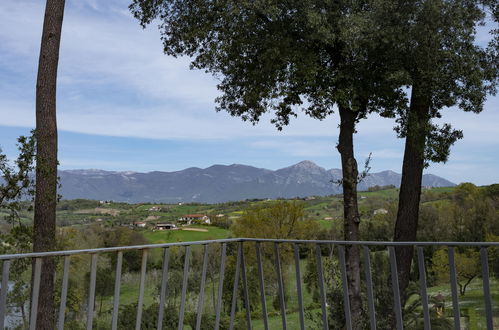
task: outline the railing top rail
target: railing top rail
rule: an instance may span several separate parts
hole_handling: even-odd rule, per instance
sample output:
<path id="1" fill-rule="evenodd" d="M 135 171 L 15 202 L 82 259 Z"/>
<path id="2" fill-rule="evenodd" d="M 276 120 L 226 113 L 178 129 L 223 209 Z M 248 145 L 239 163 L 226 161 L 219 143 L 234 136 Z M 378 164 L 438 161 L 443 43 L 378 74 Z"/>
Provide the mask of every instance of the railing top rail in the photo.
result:
<path id="1" fill-rule="evenodd" d="M 89 254 L 113 252 L 132 250 L 145 249 L 164 248 L 176 246 L 181 246 L 202 245 L 218 243 L 243 242 L 262 242 L 285 243 L 308 244 L 321 244 L 344 245 L 379 246 L 447 246 L 456 247 L 460 246 L 467 247 L 499 247 L 499 242 L 437 242 L 421 241 L 405 242 L 383 241 L 349 241 L 327 240 L 300 240 L 278 239 L 248 238 L 231 238 L 225 239 L 195 241 L 141 245 L 88 249 L 42 252 L 18 254 L 10 254 L 0 255 L 0 260 L 7 260 L 25 258 L 52 257 L 59 256 L 66 256 L 78 254 Z"/>
<path id="2" fill-rule="evenodd" d="M 175 246 L 180 246 L 201 245 L 217 243 L 239 242 L 242 239 L 220 239 L 216 240 L 194 241 L 184 242 L 166 243 L 141 245 L 123 246 L 104 248 L 85 249 L 75 250 L 56 251 L 16 254 L 0 255 L 0 260 L 24 258 L 52 257 L 57 256 L 65 256 L 79 254 L 89 254 L 113 252 L 132 250 L 138 250 L 158 248 L 163 248 Z"/>
<path id="3" fill-rule="evenodd" d="M 266 242 L 289 243 L 307 244 L 308 243 L 343 245 L 377 246 L 450 246 L 455 247 L 459 246 L 476 247 L 499 247 L 499 242 L 447 242 L 443 241 L 439 242 L 425 241 L 406 241 L 402 242 L 388 241 L 349 241 L 327 240 L 300 240 L 278 239 L 245 238 L 238 239 L 244 241 Z"/>

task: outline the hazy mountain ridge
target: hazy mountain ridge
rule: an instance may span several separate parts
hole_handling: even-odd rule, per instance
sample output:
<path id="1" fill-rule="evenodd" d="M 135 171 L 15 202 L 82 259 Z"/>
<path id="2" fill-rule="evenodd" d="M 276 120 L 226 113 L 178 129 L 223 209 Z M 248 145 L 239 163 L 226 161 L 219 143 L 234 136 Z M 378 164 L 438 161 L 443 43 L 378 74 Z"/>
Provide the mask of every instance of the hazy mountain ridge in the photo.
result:
<path id="1" fill-rule="evenodd" d="M 337 169 L 327 170 L 310 161 L 303 161 L 294 165 L 273 171 L 266 169 L 237 164 L 229 165 L 214 165 L 204 169 L 193 167 L 183 170 L 172 172 L 163 172 L 157 171 L 145 173 L 127 171 L 123 172 L 98 170 L 64 170 L 59 172 L 61 185 L 60 194 L 66 199 L 83 198 L 101 200 L 109 200 L 129 202 L 160 202 L 165 203 L 188 202 L 202 202 L 213 203 L 252 198 L 302 197 L 314 195 L 327 195 L 341 193 L 341 187 L 334 183 L 341 178 L 341 170 Z M 383 171 L 376 173 L 370 173 L 359 185 L 359 190 L 365 190 L 371 186 L 392 184 L 396 186 L 400 185 L 401 174 L 391 171 Z M 423 185 L 436 187 L 453 186 L 452 182 L 431 174 L 425 174 L 423 178 Z"/>

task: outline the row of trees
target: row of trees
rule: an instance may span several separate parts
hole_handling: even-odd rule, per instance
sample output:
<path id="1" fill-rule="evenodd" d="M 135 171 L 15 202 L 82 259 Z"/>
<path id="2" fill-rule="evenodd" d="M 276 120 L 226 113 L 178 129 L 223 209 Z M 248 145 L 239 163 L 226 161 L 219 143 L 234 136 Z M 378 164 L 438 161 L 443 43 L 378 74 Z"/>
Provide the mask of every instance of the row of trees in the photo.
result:
<path id="1" fill-rule="evenodd" d="M 455 106 L 465 111 L 480 112 L 487 94 L 494 93 L 497 81 L 498 30 L 488 48 L 475 43 L 476 26 L 484 22 L 488 9 L 492 15 L 488 20 L 499 20 L 498 5 L 495 1 L 445 0 L 406 1 L 383 0 L 333 1 L 264 1 L 134 0 L 129 8 L 143 27 L 158 19 L 165 53 L 172 56 L 186 55 L 192 58 L 191 67 L 204 70 L 220 78 L 217 110 L 222 110 L 256 124 L 264 113 L 274 113 L 272 121 L 280 131 L 300 109 L 313 118 L 323 119 L 337 110 L 340 118 L 338 149 L 342 161 L 344 208 L 344 240 L 358 240 L 360 220 L 357 203 L 358 168 L 354 153 L 353 137 L 358 122 L 373 112 L 397 119 L 396 131 L 405 141 L 402 177 L 394 239 L 400 241 L 414 241 L 416 237 L 423 170 L 429 163 L 447 161 L 450 147 L 463 133 L 446 124 L 439 126 L 433 120 L 441 117 L 441 109 Z M 358 249 L 353 246 L 347 248 L 347 264 L 349 279 L 349 291 L 355 328 L 360 328 L 362 305 L 360 294 L 360 258 Z M 413 247 L 401 247 L 396 250 L 401 293 L 408 287 Z"/>

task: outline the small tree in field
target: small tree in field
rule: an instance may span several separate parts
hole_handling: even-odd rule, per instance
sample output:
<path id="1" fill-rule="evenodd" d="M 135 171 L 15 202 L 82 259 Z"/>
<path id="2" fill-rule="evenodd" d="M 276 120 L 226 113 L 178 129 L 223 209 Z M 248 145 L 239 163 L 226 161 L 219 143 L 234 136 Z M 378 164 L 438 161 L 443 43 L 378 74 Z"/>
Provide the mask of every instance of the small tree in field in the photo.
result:
<path id="1" fill-rule="evenodd" d="M 481 274 L 480 261 L 479 253 L 475 251 L 466 251 L 462 253 L 455 252 L 455 260 L 457 279 L 460 295 L 464 296 L 467 288 L 471 281 Z M 448 255 L 446 250 L 441 249 L 435 252 L 432 259 L 432 265 L 431 270 L 436 276 L 441 283 L 449 283 L 450 279 Z"/>

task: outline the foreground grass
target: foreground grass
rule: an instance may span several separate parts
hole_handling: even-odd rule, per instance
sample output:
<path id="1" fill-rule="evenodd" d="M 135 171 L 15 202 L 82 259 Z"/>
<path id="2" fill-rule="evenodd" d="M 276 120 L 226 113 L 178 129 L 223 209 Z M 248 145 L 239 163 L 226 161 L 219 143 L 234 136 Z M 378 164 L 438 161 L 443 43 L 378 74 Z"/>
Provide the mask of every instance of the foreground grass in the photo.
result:
<path id="1" fill-rule="evenodd" d="M 469 285 L 464 296 L 458 296 L 461 316 L 466 318 L 467 328 L 471 330 L 478 329 L 486 329 L 485 309 L 483 291 L 483 284 L 481 278 L 476 278 Z M 428 289 L 428 294 L 432 296 L 436 295 L 440 293 L 445 297 L 445 307 L 450 318 L 452 315 L 452 300 L 450 284 L 432 287 Z M 490 279 L 490 288 L 494 321 L 494 325 L 499 324 L 499 279 Z"/>

